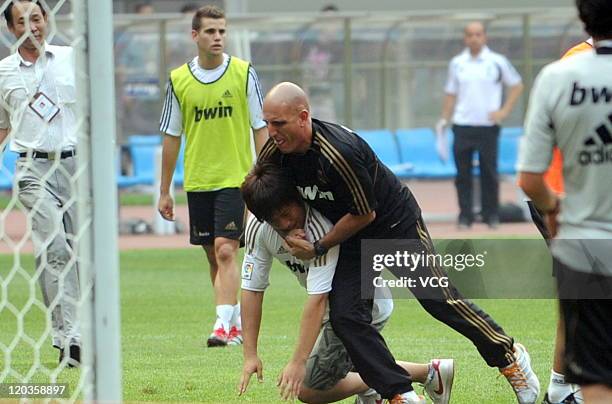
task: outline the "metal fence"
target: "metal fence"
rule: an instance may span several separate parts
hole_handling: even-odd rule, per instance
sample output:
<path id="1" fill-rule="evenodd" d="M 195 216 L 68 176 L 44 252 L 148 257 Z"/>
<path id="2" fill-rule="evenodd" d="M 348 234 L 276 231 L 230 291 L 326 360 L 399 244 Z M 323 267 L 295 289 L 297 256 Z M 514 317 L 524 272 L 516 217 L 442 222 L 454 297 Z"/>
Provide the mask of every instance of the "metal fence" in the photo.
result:
<path id="1" fill-rule="evenodd" d="M 302 85 L 310 95 L 313 106 L 313 115 L 342 122 L 356 129 L 390 129 L 431 126 L 440 113 L 445 78 L 449 60 L 463 49 L 462 31 L 466 22 L 476 19 L 486 21 L 490 48 L 507 56 L 522 75 L 528 89 L 535 75 L 543 65 L 556 59 L 572 44 L 586 39 L 573 8 L 554 9 L 502 10 L 472 12 L 340 13 L 328 14 L 262 15 L 253 14 L 228 16 L 229 52 L 250 59 L 256 68 L 265 91 L 279 81 L 290 80 Z M 191 16 L 176 14 L 158 14 L 153 16 L 115 15 L 115 68 L 118 120 L 118 139 L 121 144 L 132 134 L 157 133 L 161 106 L 169 71 L 191 59 L 197 51 L 190 34 Z M 521 126 L 528 90 L 507 122 L 511 126 Z"/>

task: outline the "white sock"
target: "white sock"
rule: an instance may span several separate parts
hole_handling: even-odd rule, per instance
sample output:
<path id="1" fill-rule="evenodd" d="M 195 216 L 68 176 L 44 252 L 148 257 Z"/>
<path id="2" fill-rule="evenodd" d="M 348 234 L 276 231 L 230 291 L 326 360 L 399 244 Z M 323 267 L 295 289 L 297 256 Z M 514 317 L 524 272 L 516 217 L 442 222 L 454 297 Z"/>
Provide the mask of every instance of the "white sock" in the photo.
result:
<path id="1" fill-rule="evenodd" d="M 414 401 L 418 401 L 419 399 L 419 397 L 413 389 L 412 391 L 401 394 L 401 396 L 407 399 L 413 400 Z"/>
<path id="2" fill-rule="evenodd" d="M 240 303 L 237 303 L 237 304 L 233 306 L 233 313 L 231 321 L 231 325 L 234 326 L 239 330 L 241 330 L 241 324 L 240 307 Z"/>
<path id="3" fill-rule="evenodd" d="M 229 332 L 233 313 L 233 309 L 234 309 L 232 305 L 216 305 L 216 311 L 217 319 L 215 323 L 215 329 L 222 327 L 225 331 Z"/>
<path id="4" fill-rule="evenodd" d="M 567 383 L 564 375 L 551 370 L 550 380 L 547 392 L 548 393 L 549 401 L 554 402 L 560 402 L 572 393 L 571 384 Z"/>

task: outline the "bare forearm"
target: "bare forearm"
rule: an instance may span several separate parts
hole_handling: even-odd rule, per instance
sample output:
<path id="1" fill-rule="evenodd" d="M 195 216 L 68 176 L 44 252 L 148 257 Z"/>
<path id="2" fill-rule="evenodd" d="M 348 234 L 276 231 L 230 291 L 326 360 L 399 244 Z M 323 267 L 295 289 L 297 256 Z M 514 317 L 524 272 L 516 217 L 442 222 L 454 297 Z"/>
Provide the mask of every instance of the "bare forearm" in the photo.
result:
<path id="1" fill-rule="evenodd" d="M 8 137 L 8 129 L 0 129 L 0 152 L 4 147 Z"/>
<path id="2" fill-rule="evenodd" d="M 242 323 L 243 345 L 243 351 L 244 357 L 255 356 L 257 355 L 257 342 L 261 323 L 263 296 L 263 292 L 257 292 L 245 290 L 242 290 L 241 295 L 241 315 Z"/>
<path id="3" fill-rule="evenodd" d="M 163 136 L 162 157 L 161 182 L 160 187 L 160 194 L 168 194 L 169 192 L 173 174 L 175 169 L 181 143 L 181 137 L 177 136 L 165 135 Z"/>
<path id="4" fill-rule="evenodd" d="M 358 215 L 347 214 L 341 218 L 325 236 L 320 240 L 320 244 L 324 246 L 328 249 L 343 242 L 370 224 L 375 219 L 376 215 L 375 211 L 373 211 L 368 214 L 357 216 Z"/>
<path id="5" fill-rule="evenodd" d="M 268 134 L 268 130 L 266 126 L 263 126 L 265 127 L 253 131 L 254 133 L 254 138 L 256 154 L 258 157 L 261 150 L 265 144 L 268 139 L 269 135 Z"/>
<path id="6" fill-rule="evenodd" d="M 522 83 L 516 85 L 509 88 L 508 95 L 502 109 L 509 115 L 513 109 L 522 92 L 524 87 Z"/>
<path id="7" fill-rule="evenodd" d="M 456 96 L 451 94 L 445 94 L 443 102 L 442 111 L 441 117 L 447 121 L 450 121 L 453 113 L 456 101 Z"/>
<path id="8" fill-rule="evenodd" d="M 299 362 L 306 362 L 313 348 L 319 333 L 325 311 L 327 300 L 327 294 L 323 294 L 321 295 L 309 295 L 304 307 L 304 310 L 302 314 L 299 339 L 293 356 L 293 360 Z"/>
<path id="9" fill-rule="evenodd" d="M 543 178 L 543 174 L 522 172 L 519 175 L 519 185 L 525 193 L 533 202 L 537 208 L 544 212 L 548 212 L 554 209 L 557 203 L 557 197 L 553 191 L 548 187 Z"/>

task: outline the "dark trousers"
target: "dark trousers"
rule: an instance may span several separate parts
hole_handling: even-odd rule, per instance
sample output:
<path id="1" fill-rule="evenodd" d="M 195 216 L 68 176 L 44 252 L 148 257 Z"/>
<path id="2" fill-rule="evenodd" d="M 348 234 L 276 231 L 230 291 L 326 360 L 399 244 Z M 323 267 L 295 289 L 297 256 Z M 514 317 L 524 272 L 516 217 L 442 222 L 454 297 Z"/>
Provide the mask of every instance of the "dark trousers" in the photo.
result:
<path id="1" fill-rule="evenodd" d="M 569 266 L 554 258 L 561 312 L 564 321 L 565 345 L 564 360 L 566 380 L 582 385 L 603 384 L 612 389 L 612 316 L 612 277 L 603 274 L 581 272 Z"/>
<path id="2" fill-rule="evenodd" d="M 460 211 L 459 220 L 471 224 L 473 220 L 473 183 L 472 179 L 473 163 L 473 156 L 476 151 L 479 155 L 479 162 L 481 189 L 481 204 L 483 221 L 487 222 L 498 219 L 499 199 L 499 190 L 497 166 L 498 146 L 500 127 L 496 125 L 488 127 L 482 126 L 467 126 L 453 125 L 454 139 L 453 150 L 457 173 L 455 181 Z"/>
<path id="3" fill-rule="evenodd" d="M 370 325 L 372 301 L 361 299 L 360 253 L 354 248 L 342 248 L 337 266 L 330 295 L 330 319 L 333 329 L 346 348 L 356 369 L 367 385 L 373 388 L 384 398 L 390 398 L 397 394 L 412 390 L 410 376 L 396 364 L 383 339 L 376 329 Z M 425 290 L 412 290 L 422 307 L 435 318 L 449 326 L 471 340 L 489 366 L 504 367 L 513 362 L 513 341 L 494 320 L 469 300 L 463 299 L 459 293 L 452 285 L 445 288 L 429 288 Z M 433 245 L 423 222 L 420 218 L 416 223 L 396 226 L 385 238 L 420 240 L 422 245 L 429 253 L 433 253 Z M 437 267 L 423 268 L 433 276 L 445 275 L 444 270 Z"/>

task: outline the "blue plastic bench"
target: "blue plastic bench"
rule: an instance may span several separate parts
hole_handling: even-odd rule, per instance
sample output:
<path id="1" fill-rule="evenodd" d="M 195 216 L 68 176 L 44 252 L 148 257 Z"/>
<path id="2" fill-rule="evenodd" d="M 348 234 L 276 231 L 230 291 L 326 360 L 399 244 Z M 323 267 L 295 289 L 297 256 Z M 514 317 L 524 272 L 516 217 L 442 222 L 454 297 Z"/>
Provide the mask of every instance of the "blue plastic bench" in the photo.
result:
<path id="1" fill-rule="evenodd" d="M 359 136 L 363 138 L 373 150 L 381 161 L 397 175 L 403 174 L 403 173 L 411 168 L 411 164 L 402 164 L 397 142 L 394 134 L 388 130 L 362 130 L 357 132 Z"/>
<path id="2" fill-rule="evenodd" d="M 511 127 L 509 128 L 502 128 L 499 142 L 498 165 L 498 171 L 500 174 L 511 175 L 516 175 L 516 165 L 520 140 L 523 132 L 523 127 Z"/>
<path id="3" fill-rule="evenodd" d="M 155 177 L 155 151 L 161 144 L 161 135 L 133 135 L 129 137 L 128 144 L 133 166 L 133 177 L 139 185 L 153 185 Z"/>
<path id="4" fill-rule="evenodd" d="M 449 160 L 444 163 L 439 159 L 436 150 L 436 144 L 435 135 L 431 128 L 416 128 L 412 129 L 401 129 L 397 131 L 397 138 L 399 145 L 399 149 L 402 162 L 412 164 L 413 168 L 405 172 L 401 177 L 410 178 L 433 178 L 437 179 L 448 178 L 453 178 L 456 174 L 456 170 L 452 154 L 450 150 L 452 143 L 452 136 L 449 136 Z"/>

